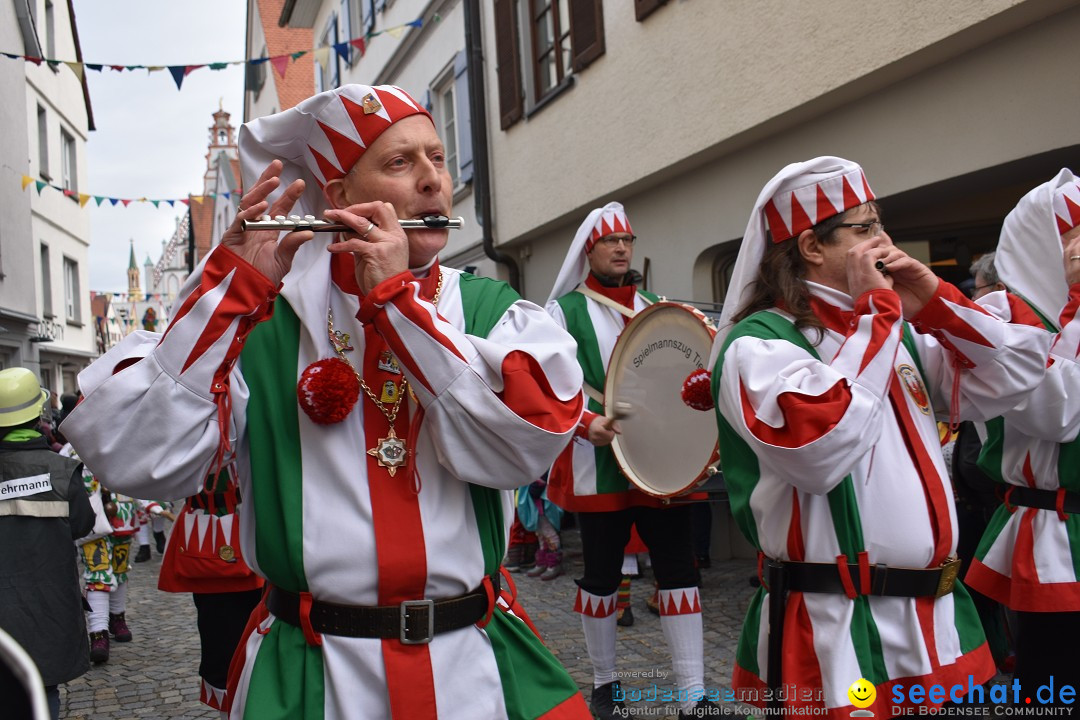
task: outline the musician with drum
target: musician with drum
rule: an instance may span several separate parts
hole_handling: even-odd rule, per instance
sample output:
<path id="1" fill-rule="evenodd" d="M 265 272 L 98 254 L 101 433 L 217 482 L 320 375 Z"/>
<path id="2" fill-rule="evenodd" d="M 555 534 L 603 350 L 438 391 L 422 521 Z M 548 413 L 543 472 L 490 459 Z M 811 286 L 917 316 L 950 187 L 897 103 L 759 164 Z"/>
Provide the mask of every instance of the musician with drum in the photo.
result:
<path id="1" fill-rule="evenodd" d="M 752 213 L 729 286 L 710 363 L 720 429 L 721 464 L 737 525 L 760 551 L 763 585 L 750 604 L 737 652 L 734 687 L 746 699 L 760 703 L 781 698 L 790 709 L 826 710 L 830 717 L 847 718 L 858 706 L 881 718 L 904 711 L 892 706 L 935 705 L 955 697 L 907 694 L 906 689 L 978 685 L 996 672 L 971 599 L 956 578 L 956 514 L 935 420 L 986 419 L 1017 404 L 1044 376 L 1049 341 L 1041 330 L 999 321 L 893 244 L 883 227 L 880 208 L 859 164 L 831 156 L 788 165 L 763 188 Z"/>
<path id="2" fill-rule="evenodd" d="M 584 394 L 589 403 L 573 440 L 554 463 L 549 476 L 549 497 L 561 507 L 577 513 L 583 546 L 584 577 L 579 578 L 574 610 L 582 615 L 583 630 L 594 674 L 591 704 L 593 712 L 602 719 L 624 716 L 616 678 L 616 594 L 620 582 L 624 548 L 634 524 L 649 549 L 658 586 L 662 628 L 668 642 L 682 706 L 680 717 L 694 717 L 712 703 L 699 702 L 704 694 L 702 619 L 692 545 L 690 505 L 667 503 L 662 490 L 652 486 L 649 493 L 630 482 L 612 447 L 621 430 L 618 414 L 627 424 L 661 410 L 654 403 L 637 401 L 635 390 L 646 391 L 647 383 L 635 382 L 624 397 L 607 393 L 615 368 L 610 365 L 617 343 L 635 314 L 652 312 L 658 297 L 636 287 L 641 278 L 631 267 L 635 237 L 622 204 L 613 202 L 592 211 L 579 227 L 547 303 L 548 312 L 578 340 L 578 359 L 584 374 Z M 687 372 L 686 365 L 697 355 L 698 366 L 704 361 L 711 336 L 703 332 L 695 350 L 689 337 L 668 337 L 627 354 L 626 370 L 639 371 L 647 359 L 677 358 L 679 370 L 667 370 L 677 380 L 670 394 L 674 406 L 682 406 L 677 389 Z M 627 444 L 655 457 L 662 456 L 672 463 L 682 462 L 680 451 L 646 436 L 643 442 Z M 706 462 L 715 445 L 715 434 L 705 452 Z M 692 417 L 688 427 L 701 426 L 700 417 Z M 677 419 L 666 417 L 669 427 Z M 702 463 L 694 474 L 704 473 Z"/>

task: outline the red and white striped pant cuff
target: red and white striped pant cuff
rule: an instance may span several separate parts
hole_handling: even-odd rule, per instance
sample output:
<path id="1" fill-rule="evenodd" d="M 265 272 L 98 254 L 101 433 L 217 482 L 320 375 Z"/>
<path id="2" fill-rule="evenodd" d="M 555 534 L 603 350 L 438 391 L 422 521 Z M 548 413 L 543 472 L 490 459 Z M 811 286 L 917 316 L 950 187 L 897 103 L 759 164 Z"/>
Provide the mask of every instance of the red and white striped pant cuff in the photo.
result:
<path id="1" fill-rule="evenodd" d="M 700 613 L 701 610 L 698 587 L 690 587 L 666 590 L 659 590 L 659 606 L 661 616 L 667 616 Z"/>
<path id="2" fill-rule="evenodd" d="M 201 679 L 200 702 L 216 710 L 224 710 L 226 705 L 227 690 L 217 688 L 209 684 L 205 679 Z"/>
<path id="3" fill-rule="evenodd" d="M 617 593 L 613 593 L 605 596 L 597 596 L 578 588 L 577 595 L 575 600 L 574 611 L 587 616 L 600 618 L 607 617 L 613 614 L 615 610 Z"/>

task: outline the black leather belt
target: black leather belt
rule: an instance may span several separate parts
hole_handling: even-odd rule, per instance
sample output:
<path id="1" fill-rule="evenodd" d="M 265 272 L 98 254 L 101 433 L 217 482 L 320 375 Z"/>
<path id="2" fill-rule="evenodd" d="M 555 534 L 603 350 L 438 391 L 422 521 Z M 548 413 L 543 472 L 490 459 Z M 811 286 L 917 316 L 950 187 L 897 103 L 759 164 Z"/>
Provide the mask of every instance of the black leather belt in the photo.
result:
<path id="1" fill-rule="evenodd" d="M 414 600 L 386 606 L 355 606 L 312 600 L 309 615 L 311 627 L 316 633 L 350 637 L 398 639 L 404 644 L 428 644 L 434 635 L 466 627 L 483 619 L 488 610 L 488 596 L 482 587 L 465 595 L 441 600 Z M 267 595 L 266 604 L 271 613 L 279 619 L 301 628 L 301 595 L 272 586 Z M 496 599 L 499 592 L 499 577 L 495 574 L 492 579 Z"/>
<path id="2" fill-rule="evenodd" d="M 899 597 L 941 597 L 953 591 L 960 566 L 959 559 L 953 559 L 939 567 L 926 569 L 894 567 L 878 564 L 869 566 L 870 589 L 860 587 L 860 569 L 858 564 L 851 563 L 847 565 L 856 593 L 871 595 Z M 846 594 L 837 563 L 819 563 L 784 561 L 782 564 L 788 591 Z"/>
<path id="3" fill-rule="evenodd" d="M 1008 504 L 1047 510 L 1058 510 L 1058 491 L 1040 489 L 1018 486 L 1010 486 L 1005 492 L 1005 500 Z M 1070 514 L 1080 514 L 1080 493 L 1066 490 L 1063 494 L 1064 496 L 1062 510 Z"/>

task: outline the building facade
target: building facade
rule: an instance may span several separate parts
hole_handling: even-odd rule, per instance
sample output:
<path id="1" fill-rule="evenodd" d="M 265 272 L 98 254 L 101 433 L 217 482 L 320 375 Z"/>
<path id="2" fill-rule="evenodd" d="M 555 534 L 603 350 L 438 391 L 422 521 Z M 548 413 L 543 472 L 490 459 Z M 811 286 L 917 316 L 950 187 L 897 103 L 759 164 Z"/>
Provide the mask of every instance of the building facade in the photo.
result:
<path id="1" fill-rule="evenodd" d="M 59 394 L 76 390 L 76 374 L 96 356 L 96 336 L 88 288 L 89 211 L 81 206 L 77 195 L 86 182 L 86 139 L 94 124 L 86 81 L 62 63 L 4 62 L 0 67 L 0 88 L 6 95 L 0 114 L 4 131 L 0 135 L 0 150 L 5 176 L 0 195 L 0 366 L 26 366 L 40 375 L 42 385 Z M 49 59 L 82 60 L 72 3 L 54 0 L 15 0 L 0 5 L 0 38 L 5 48 L 21 48 L 24 55 Z M 48 187 L 19 189 L 19 173 L 36 181 L 61 188 L 64 193 Z"/>
<path id="2" fill-rule="evenodd" d="M 1080 29 L 1080 7 L 1072 0 L 959 0 L 946 5 L 930 0 L 726 3 L 601 0 L 496 0 L 483 6 L 495 235 L 498 245 L 520 264 L 525 296 L 545 301 L 576 228 L 590 209 L 613 199 L 624 203 L 640 241 L 635 247 L 635 267 L 648 267 L 648 287 L 671 297 L 717 302 L 723 299 L 726 279 L 756 197 L 765 182 L 788 163 L 834 154 L 860 162 L 882 204 L 890 236 L 950 280 L 965 277 L 971 258 L 994 247 L 1002 219 L 1024 192 L 1053 176 L 1060 167 L 1080 165 L 1080 139 L 1073 120 L 1080 108 L 1075 73 L 1058 53 Z"/>

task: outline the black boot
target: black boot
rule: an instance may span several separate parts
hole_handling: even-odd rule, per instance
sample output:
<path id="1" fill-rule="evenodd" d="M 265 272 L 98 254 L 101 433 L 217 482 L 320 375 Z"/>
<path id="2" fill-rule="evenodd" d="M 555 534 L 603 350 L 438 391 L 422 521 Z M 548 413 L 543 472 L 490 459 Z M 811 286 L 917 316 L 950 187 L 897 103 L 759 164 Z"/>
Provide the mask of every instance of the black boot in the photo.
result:
<path id="1" fill-rule="evenodd" d="M 134 559 L 134 562 L 139 563 L 147 561 L 151 559 L 151 551 L 150 547 L 147 543 L 146 545 L 140 545 L 137 553 Z"/>
<path id="2" fill-rule="evenodd" d="M 590 702 L 590 708 L 595 717 L 599 720 L 610 720 L 628 717 L 628 710 L 621 699 L 617 700 L 613 697 L 620 688 L 618 680 L 593 689 Z"/>
<path id="3" fill-rule="evenodd" d="M 157 551 L 159 555 L 164 555 L 166 544 L 166 537 L 164 531 L 154 531 L 153 534 L 155 541 Z"/>

